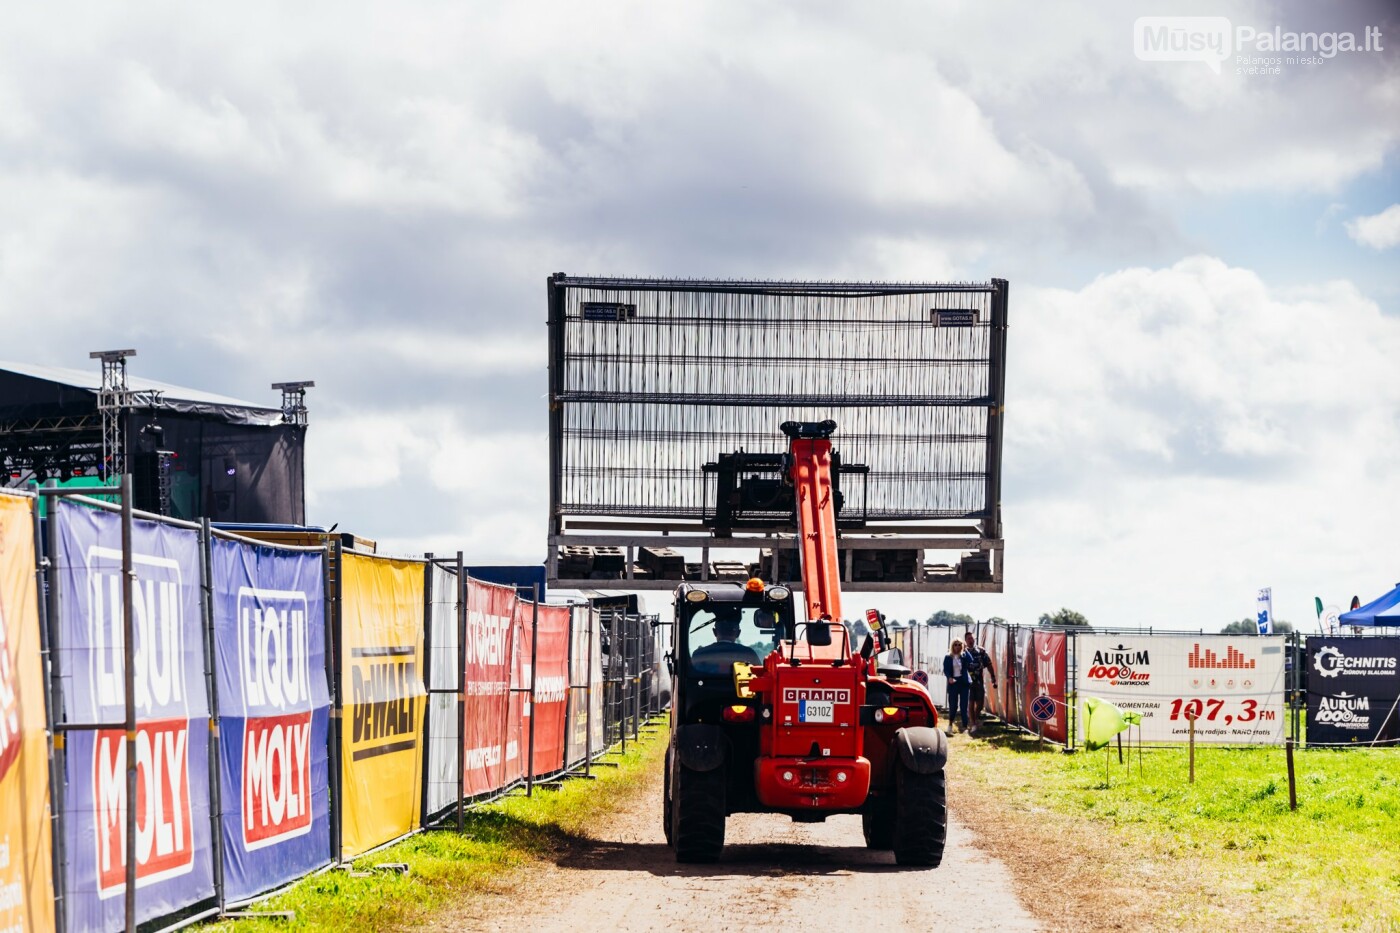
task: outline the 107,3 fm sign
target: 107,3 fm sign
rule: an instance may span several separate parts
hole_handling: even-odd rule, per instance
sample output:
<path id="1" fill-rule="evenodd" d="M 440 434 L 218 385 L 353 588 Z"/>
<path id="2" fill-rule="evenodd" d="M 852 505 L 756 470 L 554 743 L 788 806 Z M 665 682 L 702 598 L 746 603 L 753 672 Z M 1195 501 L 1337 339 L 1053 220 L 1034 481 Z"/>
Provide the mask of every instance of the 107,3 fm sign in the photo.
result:
<path id="1" fill-rule="evenodd" d="M 137 724 L 135 746 L 137 785 L 135 837 L 138 881 L 155 881 L 187 873 L 193 869 L 192 827 L 188 762 L 188 722 L 184 720 L 160 720 Z M 99 896 L 106 898 L 125 890 L 125 863 L 127 832 L 127 744 L 120 729 L 97 731 L 94 752 L 94 776 Z"/>
<path id="2" fill-rule="evenodd" d="M 1276 720 L 1276 711 L 1272 709 L 1260 709 L 1257 701 L 1253 699 L 1243 699 L 1239 701 L 1239 709 L 1229 712 L 1222 712 L 1226 704 L 1225 700 L 1212 698 L 1208 699 L 1195 698 L 1188 700 L 1178 698 L 1171 701 L 1170 719 L 1199 720 L 1207 722 L 1223 722 L 1226 726 L 1234 723 L 1271 722 Z"/>
<path id="3" fill-rule="evenodd" d="M 242 587 L 237 594 L 238 647 L 242 690 L 248 715 L 244 727 L 242 767 L 242 823 L 244 848 L 250 850 L 309 832 L 311 825 L 310 752 L 312 723 L 310 661 L 310 634 L 306 595 L 300 592 Z"/>

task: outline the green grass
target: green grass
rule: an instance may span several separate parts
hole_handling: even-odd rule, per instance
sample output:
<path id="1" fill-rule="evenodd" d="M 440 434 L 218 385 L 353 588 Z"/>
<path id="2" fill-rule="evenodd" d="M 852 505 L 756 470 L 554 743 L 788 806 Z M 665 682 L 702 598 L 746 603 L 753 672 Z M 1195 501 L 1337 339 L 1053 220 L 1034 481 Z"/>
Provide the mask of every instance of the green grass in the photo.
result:
<path id="1" fill-rule="evenodd" d="M 627 801 L 637 790 L 640 778 L 663 752 L 665 743 L 653 737 L 629 745 L 627 755 L 608 757 L 620 766 L 593 769 L 596 780 L 570 780 L 557 790 L 537 788 L 533 797 L 515 795 L 467 811 L 464 834 L 453 829 L 427 831 L 354 861 L 353 871 L 369 873 L 362 877 L 343 870 L 332 870 L 308 878 L 270 899 L 248 908 L 254 911 L 295 911 L 295 920 L 247 919 L 201 926 L 203 931 L 285 931 L 291 929 L 355 931 L 410 927 L 425 921 L 446 904 L 474 894 L 509 893 L 512 869 L 565 850 L 573 838 L 585 834 L 589 822 Z M 372 871 L 374 864 L 408 863 L 409 874 Z"/>
<path id="2" fill-rule="evenodd" d="M 1110 828 L 1155 857 L 1194 860 L 1232 896 L 1254 897 L 1261 912 L 1280 917 L 1323 917 L 1329 929 L 1400 929 L 1400 749 L 1299 750 L 1294 754 L 1298 809 L 1291 812 L 1285 754 L 1282 748 L 1231 749 L 1197 745 L 1195 783 L 1189 783 L 1186 747 L 1144 750 L 1141 756 L 1125 747 L 1128 765 L 1120 765 L 1115 747 L 1103 752 L 1026 754 L 1035 744 L 1007 736 L 988 743 L 971 743 L 965 753 L 996 766 L 1039 774 L 1030 789 L 1039 804 Z"/>

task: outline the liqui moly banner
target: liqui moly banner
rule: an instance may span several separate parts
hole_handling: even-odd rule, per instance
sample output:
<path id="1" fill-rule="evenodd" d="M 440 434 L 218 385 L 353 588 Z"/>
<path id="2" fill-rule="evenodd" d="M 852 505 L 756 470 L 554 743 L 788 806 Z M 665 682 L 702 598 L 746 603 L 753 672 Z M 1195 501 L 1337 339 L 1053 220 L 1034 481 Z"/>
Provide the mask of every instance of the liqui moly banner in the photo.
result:
<path id="1" fill-rule="evenodd" d="M 54 899 L 49 811 L 49 771 L 45 711 L 45 681 L 42 663 L 36 586 L 32 508 L 33 499 L 0 491 L 0 931 L 50 931 L 54 925 Z"/>
<path id="2" fill-rule="evenodd" d="M 1028 728 L 1036 729 L 1038 720 L 1028 714 L 1032 703 L 1039 696 L 1049 696 L 1055 703 L 1054 716 L 1039 725 L 1045 738 L 1067 745 L 1068 735 L 1068 718 L 1065 697 L 1067 675 L 1066 636 L 1064 632 L 1033 631 L 1023 690 L 1022 710 L 1027 710 Z"/>
<path id="3" fill-rule="evenodd" d="M 137 780 L 136 847 L 137 909 L 140 922 L 169 914 L 214 896 L 210 812 L 209 737 L 201 600 L 201 546 L 195 531 L 138 519 L 133 526 L 134 597 L 133 601 Z M 60 547 L 56 559 L 60 602 L 59 645 L 65 719 L 70 723 L 117 723 L 125 717 L 121 526 L 120 516 L 60 501 L 56 511 Z M 121 729 L 69 732 L 65 757 L 64 833 L 67 855 L 65 877 L 67 925 L 76 931 L 122 927 L 126 842 L 126 744 Z"/>
<path id="4" fill-rule="evenodd" d="M 466 662 L 464 675 L 465 733 L 462 744 L 464 791 L 468 798 L 500 789 L 506 785 L 506 763 L 508 757 L 518 763 L 518 747 L 507 736 L 511 693 L 514 621 L 517 598 L 515 588 L 468 579 L 467 584 Z"/>
<path id="5" fill-rule="evenodd" d="M 457 575 L 433 563 L 430 567 L 430 636 L 431 640 L 429 686 L 431 690 L 456 691 L 452 693 L 430 693 L 428 700 L 427 780 L 424 817 L 429 818 L 457 802 L 460 763 L 459 708 L 462 673 L 460 669 L 458 602 L 459 588 Z"/>
<path id="6" fill-rule="evenodd" d="M 421 720 L 426 703 L 422 674 L 424 631 L 424 567 L 422 563 L 371 557 L 345 551 L 341 564 L 341 718 L 342 858 L 347 858 L 413 831 L 420 823 L 423 754 Z"/>
<path id="7" fill-rule="evenodd" d="M 1393 744 L 1400 740 L 1400 637 L 1347 637 L 1325 636 L 1306 639 L 1307 689 L 1307 744 Z"/>
<path id="8" fill-rule="evenodd" d="M 1095 696 L 1142 715 L 1142 738 L 1150 742 L 1186 742 L 1194 718 L 1196 741 L 1226 744 L 1281 744 L 1283 740 L 1285 638 L 1281 636 L 1241 636 L 1207 635 L 1192 636 L 1079 634 L 1076 643 L 1077 692 L 1080 698 Z"/>
<path id="9" fill-rule="evenodd" d="M 532 771 L 535 776 L 553 773 L 563 768 L 568 676 L 568 659 L 569 611 L 568 607 L 540 605 L 538 612 L 538 622 L 532 651 L 530 625 L 526 624 L 523 630 L 524 639 L 519 653 L 525 661 L 525 684 L 531 683 L 530 664 L 534 657 L 533 681 L 534 693 L 522 723 L 528 741 L 533 720 L 533 753 Z M 521 603 L 528 617 L 531 604 Z"/>
<path id="10" fill-rule="evenodd" d="M 220 762 L 225 900 L 233 903 L 279 886 L 327 864 L 331 858 L 328 783 L 328 729 L 330 704 L 325 653 L 324 554 L 249 545 L 215 538 L 211 544 L 214 626 L 220 729 Z"/>

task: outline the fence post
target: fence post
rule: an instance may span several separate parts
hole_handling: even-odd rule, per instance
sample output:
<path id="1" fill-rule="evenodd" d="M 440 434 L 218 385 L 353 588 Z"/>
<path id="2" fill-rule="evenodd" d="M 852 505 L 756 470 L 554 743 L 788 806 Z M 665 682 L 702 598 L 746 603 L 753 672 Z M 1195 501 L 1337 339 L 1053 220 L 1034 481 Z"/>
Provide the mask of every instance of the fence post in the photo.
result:
<path id="1" fill-rule="evenodd" d="M 457 619 L 459 644 L 457 669 L 458 729 L 459 735 L 457 797 L 457 828 L 459 833 L 464 832 L 465 764 L 463 751 L 466 747 L 466 674 L 465 670 L 467 657 L 466 632 L 466 605 L 467 583 L 463 562 L 463 552 L 458 550 L 456 558 L 457 582 L 456 586 L 457 600 Z"/>
<path id="2" fill-rule="evenodd" d="M 132 479 L 130 473 L 123 473 L 121 479 L 122 618 L 125 707 L 126 796 L 125 803 L 125 878 L 124 901 L 126 931 L 132 933 L 136 931 L 137 815 L 138 766 L 136 753 L 137 729 L 135 700 L 134 629 L 134 596 Z"/>
<path id="3" fill-rule="evenodd" d="M 222 914 L 226 902 L 223 870 L 224 844 L 222 817 L 222 786 L 220 760 L 221 742 L 217 672 L 215 650 L 212 565 L 212 526 L 207 516 L 200 520 L 202 585 L 202 600 L 206 685 L 209 708 L 209 746 L 208 753 L 210 782 L 214 885 L 218 905 Z"/>
<path id="4" fill-rule="evenodd" d="M 40 498 L 36 498 L 34 521 L 36 548 L 36 561 L 42 569 L 46 589 L 40 589 L 41 619 L 41 645 L 47 664 L 48 692 L 47 715 L 49 736 L 51 813 L 50 817 L 52 870 L 55 899 L 55 922 L 57 930 L 65 930 L 66 901 L 65 896 L 66 880 L 64 869 L 66 863 L 63 820 L 66 783 L 63 777 L 64 769 L 66 734 L 56 727 L 64 719 L 60 650 L 60 603 L 58 566 L 58 499 L 50 498 L 45 502 L 48 515 L 44 547 L 40 548 L 40 527 L 38 505 Z M 45 488 L 55 488 L 57 480 L 46 480 Z"/>
<path id="5" fill-rule="evenodd" d="M 425 826 L 428 817 L 429 787 L 433 775 L 431 716 L 434 699 L 433 686 L 432 639 L 433 617 L 432 609 L 434 569 L 433 554 L 425 551 L 424 558 L 423 614 L 424 626 L 423 677 L 424 695 L 424 707 L 422 727 L 423 747 L 423 772 L 420 784 L 420 826 Z"/>
<path id="6" fill-rule="evenodd" d="M 331 752 L 329 759 L 331 804 L 330 813 L 331 859 L 337 864 L 342 861 L 342 829 L 343 807 L 341 779 L 342 738 L 343 726 L 342 715 L 343 700 L 341 678 L 340 638 L 343 586 L 343 542 L 339 538 L 328 543 L 328 571 L 332 576 L 326 594 L 326 610 L 328 631 L 326 664 L 330 675 L 332 705 L 331 712 Z"/>
<path id="7" fill-rule="evenodd" d="M 1290 810 L 1297 810 L 1297 802 L 1294 757 L 1294 740 L 1290 737 L 1286 742 L 1286 758 L 1289 792 L 1289 802 Z"/>
<path id="8" fill-rule="evenodd" d="M 539 583 L 534 583 L 533 587 L 532 610 L 532 622 L 531 668 L 529 689 L 530 721 L 528 739 L 527 784 L 527 796 L 532 796 L 534 781 L 534 758 L 537 712 L 536 694 L 539 604 Z"/>

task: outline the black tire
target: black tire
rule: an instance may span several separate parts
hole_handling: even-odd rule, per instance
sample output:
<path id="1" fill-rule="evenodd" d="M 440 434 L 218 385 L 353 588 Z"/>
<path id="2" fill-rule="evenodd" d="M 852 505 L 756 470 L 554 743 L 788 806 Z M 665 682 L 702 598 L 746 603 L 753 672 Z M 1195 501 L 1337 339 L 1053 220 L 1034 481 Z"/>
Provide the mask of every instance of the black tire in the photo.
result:
<path id="1" fill-rule="evenodd" d="M 941 863 L 945 847 L 947 822 L 945 772 L 941 770 L 928 774 L 920 774 L 910 770 L 901 764 L 896 765 L 896 798 L 893 849 L 897 865 L 915 867 L 938 867 Z"/>
<path id="2" fill-rule="evenodd" d="M 893 800 L 886 796 L 871 799 L 862 815 L 862 826 L 867 849 L 887 851 L 893 848 L 895 828 L 895 808 Z"/>
<path id="3" fill-rule="evenodd" d="M 672 841 L 677 861 L 685 863 L 705 863 L 718 861 L 724 844 L 726 810 L 725 795 L 725 771 L 723 767 L 707 772 L 693 771 L 676 762 L 673 772 L 671 817 L 672 821 Z"/>
<path id="4" fill-rule="evenodd" d="M 672 749 L 668 747 L 665 757 L 665 767 L 663 781 L 664 786 L 663 793 L 663 830 L 667 846 L 673 846 L 672 808 L 673 804 L 671 787 L 672 775 Z"/>

